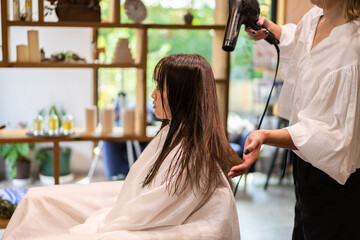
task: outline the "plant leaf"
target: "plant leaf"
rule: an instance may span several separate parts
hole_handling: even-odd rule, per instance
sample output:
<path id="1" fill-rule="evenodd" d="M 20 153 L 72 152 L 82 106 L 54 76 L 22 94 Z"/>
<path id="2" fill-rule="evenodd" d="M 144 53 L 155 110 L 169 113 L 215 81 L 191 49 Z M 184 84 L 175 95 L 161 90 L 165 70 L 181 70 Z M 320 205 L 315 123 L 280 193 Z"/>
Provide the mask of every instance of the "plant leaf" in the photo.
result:
<path id="1" fill-rule="evenodd" d="M 35 157 L 35 160 L 42 162 L 42 161 L 45 162 L 51 161 L 50 160 L 48 156 L 46 153 L 42 151 L 38 151 Z"/>
<path id="2" fill-rule="evenodd" d="M 27 156 L 29 149 L 29 144 L 25 143 L 23 144 L 16 144 L 16 148 L 17 150 L 20 154 L 21 155 L 25 157 L 27 157 Z"/>
<path id="3" fill-rule="evenodd" d="M 1 148 L 1 156 L 5 158 L 6 158 L 6 157 L 8 154 L 11 148 L 11 145 L 7 144 L 6 145 L 2 145 L 0 146 Z"/>
<path id="4" fill-rule="evenodd" d="M 29 144 L 29 148 L 30 150 L 34 150 L 35 149 L 35 145 L 36 144 L 33 143 Z"/>
<path id="5" fill-rule="evenodd" d="M 18 153 L 14 147 L 12 151 L 10 151 L 5 160 L 6 164 L 11 167 L 15 164 L 18 157 Z"/>
<path id="6" fill-rule="evenodd" d="M 12 168 L 9 173 L 10 177 L 11 180 L 15 178 L 17 174 L 17 168 Z"/>
<path id="7" fill-rule="evenodd" d="M 45 108 L 44 108 L 39 111 L 39 115 L 42 115 L 40 116 L 45 117 Z"/>

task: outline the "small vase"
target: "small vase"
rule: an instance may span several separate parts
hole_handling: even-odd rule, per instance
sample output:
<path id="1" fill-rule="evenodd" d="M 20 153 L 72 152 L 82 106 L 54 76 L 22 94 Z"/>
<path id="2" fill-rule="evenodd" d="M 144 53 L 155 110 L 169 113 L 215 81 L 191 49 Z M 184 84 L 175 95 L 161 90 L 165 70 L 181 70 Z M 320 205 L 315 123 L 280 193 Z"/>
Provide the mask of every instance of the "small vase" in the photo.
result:
<path id="1" fill-rule="evenodd" d="M 186 24 L 190 24 L 188 25 L 192 24 L 192 23 L 194 16 L 190 13 L 192 12 L 188 11 L 187 12 L 184 16 L 185 25 Z"/>

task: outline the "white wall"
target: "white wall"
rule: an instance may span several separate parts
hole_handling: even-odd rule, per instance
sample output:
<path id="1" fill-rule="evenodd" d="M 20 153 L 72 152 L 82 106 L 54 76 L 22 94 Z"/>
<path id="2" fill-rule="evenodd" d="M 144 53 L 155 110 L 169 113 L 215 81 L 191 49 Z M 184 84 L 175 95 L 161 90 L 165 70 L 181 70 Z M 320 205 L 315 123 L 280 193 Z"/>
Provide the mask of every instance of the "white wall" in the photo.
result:
<path id="1" fill-rule="evenodd" d="M 85 108 L 92 104 L 92 69 L 60 69 L 32 68 L 28 69 L 24 68 L 0 68 L 0 124 L 5 123 L 9 129 L 16 127 L 18 122 L 26 122 L 31 128 L 33 119 L 39 110 L 45 107 L 47 109 L 54 104 L 65 109 L 66 111 L 74 116 L 74 127 L 84 127 L 85 121 Z M 92 32 L 90 28 L 35 28 L 15 27 L 11 29 L 11 60 L 15 62 L 17 44 L 27 44 L 27 29 L 34 29 L 39 31 L 39 37 L 40 47 L 44 49 L 47 57 L 54 53 L 71 50 L 90 61 L 91 57 L 91 49 Z M 75 172 L 81 171 L 86 173 L 90 164 L 92 153 L 91 148 L 92 142 L 77 142 L 75 143 L 61 143 L 61 146 L 70 145 L 73 150 L 71 162 L 71 170 Z M 41 147 L 45 144 L 39 144 Z"/>

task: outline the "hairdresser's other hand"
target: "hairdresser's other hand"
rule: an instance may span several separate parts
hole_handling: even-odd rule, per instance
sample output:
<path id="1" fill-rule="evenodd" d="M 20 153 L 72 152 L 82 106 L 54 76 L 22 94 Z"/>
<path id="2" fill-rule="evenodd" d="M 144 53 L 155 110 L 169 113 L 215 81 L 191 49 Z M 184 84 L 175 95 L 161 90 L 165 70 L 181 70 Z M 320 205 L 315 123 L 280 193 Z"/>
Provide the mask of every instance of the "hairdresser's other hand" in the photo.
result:
<path id="1" fill-rule="evenodd" d="M 282 29 L 281 27 L 276 24 L 265 17 L 264 16 L 260 16 L 256 24 L 259 26 L 263 27 L 263 28 L 259 30 L 255 30 L 249 27 L 245 27 L 245 30 L 248 34 L 250 38 L 256 41 L 263 39 L 265 39 L 268 35 L 270 30 L 273 33 L 277 39 L 280 40 Z"/>
<path id="2" fill-rule="evenodd" d="M 258 159 L 260 151 L 261 146 L 263 143 L 263 136 L 261 132 L 262 131 L 257 130 L 250 133 L 245 142 L 243 158 L 244 162 L 231 168 L 228 174 L 229 177 L 234 177 L 245 174 L 254 162 Z"/>

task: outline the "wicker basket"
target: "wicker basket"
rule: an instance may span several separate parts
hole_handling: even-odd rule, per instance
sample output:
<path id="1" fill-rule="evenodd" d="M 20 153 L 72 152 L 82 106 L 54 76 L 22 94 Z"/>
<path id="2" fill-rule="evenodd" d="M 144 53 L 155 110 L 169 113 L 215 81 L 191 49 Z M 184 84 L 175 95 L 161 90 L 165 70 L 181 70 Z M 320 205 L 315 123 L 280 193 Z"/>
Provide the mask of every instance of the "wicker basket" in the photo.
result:
<path id="1" fill-rule="evenodd" d="M 72 3 L 58 3 L 58 4 L 55 10 L 57 15 L 59 19 L 59 21 L 85 21 L 96 22 L 100 22 L 100 7 L 98 6 L 93 7 L 89 7 L 88 3 L 84 4 L 76 3 L 78 4 Z"/>

